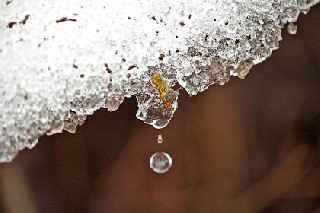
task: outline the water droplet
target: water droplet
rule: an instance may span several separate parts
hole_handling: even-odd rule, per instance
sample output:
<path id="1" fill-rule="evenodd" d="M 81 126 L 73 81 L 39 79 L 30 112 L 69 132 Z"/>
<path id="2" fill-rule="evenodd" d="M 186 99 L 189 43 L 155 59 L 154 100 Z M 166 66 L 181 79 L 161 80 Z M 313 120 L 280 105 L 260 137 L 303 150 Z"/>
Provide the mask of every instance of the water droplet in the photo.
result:
<path id="1" fill-rule="evenodd" d="M 157 140 L 158 143 L 163 143 L 163 138 L 161 134 L 159 134 Z"/>
<path id="2" fill-rule="evenodd" d="M 172 165 L 172 159 L 169 154 L 168 154 L 164 152 L 158 152 L 151 156 L 150 161 L 150 168 L 153 169 L 154 172 L 161 174 L 165 173 L 169 170 Z"/>
<path id="3" fill-rule="evenodd" d="M 289 23 L 287 29 L 288 33 L 291 34 L 296 34 L 297 32 L 297 26 L 293 23 Z"/>

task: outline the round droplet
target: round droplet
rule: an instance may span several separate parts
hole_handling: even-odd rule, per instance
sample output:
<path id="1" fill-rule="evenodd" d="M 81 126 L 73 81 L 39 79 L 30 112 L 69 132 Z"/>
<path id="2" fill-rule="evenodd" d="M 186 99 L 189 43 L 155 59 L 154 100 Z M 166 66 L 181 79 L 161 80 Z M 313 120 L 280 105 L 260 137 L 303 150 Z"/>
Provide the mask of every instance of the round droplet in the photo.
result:
<path id="1" fill-rule="evenodd" d="M 161 134 L 159 134 L 157 140 L 158 143 L 163 143 L 163 138 Z"/>
<path id="2" fill-rule="evenodd" d="M 169 170 L 172 165 L 172 158 L 167 153 L 163 152 L 158 152 L 151 156 L 150 161 L 150 168 L 153 169 L 154 172 L 161 174 L 165 173 Z"/>
<path id="3" fill-rule="evenodd" d="M 293 23 L 289 23 L 287 29 L 288 33 L 291 34 L 296 34 L 297 32 L 297 26 Z"/>

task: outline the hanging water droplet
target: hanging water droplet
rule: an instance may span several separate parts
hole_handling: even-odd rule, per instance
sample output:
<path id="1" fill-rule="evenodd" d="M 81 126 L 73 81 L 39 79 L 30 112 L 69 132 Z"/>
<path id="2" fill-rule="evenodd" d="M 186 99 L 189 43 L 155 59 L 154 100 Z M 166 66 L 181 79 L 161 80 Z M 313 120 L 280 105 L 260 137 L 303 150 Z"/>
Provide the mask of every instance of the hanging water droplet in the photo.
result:
<path id="1" fill-rule="evenodd" d="M 297 26 L 293 23 L 289 23 L 287 27 L 287 30 L 289 34 L 296 34 L 297 32 Z"/>
<path id="2" fill-rule="evenodd" d="M 158 143 L 163 143 L 163 138 L 161 134 L 159 134 L 157 140 Z"/>
<path id="3" fill-rule="evenodd" d="M 158 152 L 151 156 L 150 161 L 150 168 L 153 169 L 154 172 L 161 174 L 165 173 L 169 170 L 172 165 L 172 158 L 167 153 L 163 152 Z"/>

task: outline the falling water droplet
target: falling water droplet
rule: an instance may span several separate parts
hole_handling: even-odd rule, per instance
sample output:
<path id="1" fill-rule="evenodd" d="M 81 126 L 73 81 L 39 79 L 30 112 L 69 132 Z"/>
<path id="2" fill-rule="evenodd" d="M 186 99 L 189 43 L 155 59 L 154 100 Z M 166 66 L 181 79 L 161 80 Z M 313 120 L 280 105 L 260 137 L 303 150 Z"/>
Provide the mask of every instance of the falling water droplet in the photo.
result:
<path id="1" fill-rule="evenodd" d="M 158 143 L 163 143 L 163 138 L 161 134 L 159 134 L 157 140 Z"/>
<path id="2" fill-rule="evenodd" d="M 287 29 L 288 33 L 291 34 L 296 34 L 297 32 L 297 26 L 293 23 L 289 23 Z"/>
<path id="3" fill-rule="evenodd" d="M 151 156 L 150 161 L 150 168 L 154 170 L 153 171 L 159 174 L 161 174 L 165 173 L 169 170 L 172 165 L 172 158 L 167 153 L 163 152 L 158 152 Z"/>

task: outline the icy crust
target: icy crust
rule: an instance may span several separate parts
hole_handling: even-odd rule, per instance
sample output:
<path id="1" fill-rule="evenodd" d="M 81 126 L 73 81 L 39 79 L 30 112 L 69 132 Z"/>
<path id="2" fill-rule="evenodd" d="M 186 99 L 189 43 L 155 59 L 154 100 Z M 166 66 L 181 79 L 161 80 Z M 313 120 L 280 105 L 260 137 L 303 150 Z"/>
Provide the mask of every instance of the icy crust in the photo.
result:
<path id="1" fill-rule="evenodd" d="M 0 162 L 10 162 L 21 149 L 33 147 L 41 135 L 59 133 L 64 130 L 75 132 L 77 125 L 81 125 L 89 115 L 100 108 L 106 108 L 110 111 L 116 110 L 125 98 L 136 96 L 138 103 L 137 118 L 157 128 L 164 128 L 172 117 L 178 106 L 178 87 L 184 88 L 191 96 L 205 90 L 214 83 L 225 84 L 231 76 L 245 77 L 253 65 L 261 62 L 271 55 L 272 51 L 278 48 L 281 37 L 281 29 L 287 22 L 295 22 L 300 12 L 306 13 L 312 5 L 316 4 L 320 0 L 224 0 L 181 0 L 177 1 L 157 0 L 97 0 L 93 1 L 81 0 L 56 1 L 52 0 L 2 0 L 0 6 Z M 159 84 L 155 86 L 153 77 L 160 74 Z M 296 31 L 295 26 L 290 26 L 291 31 Z"/>

